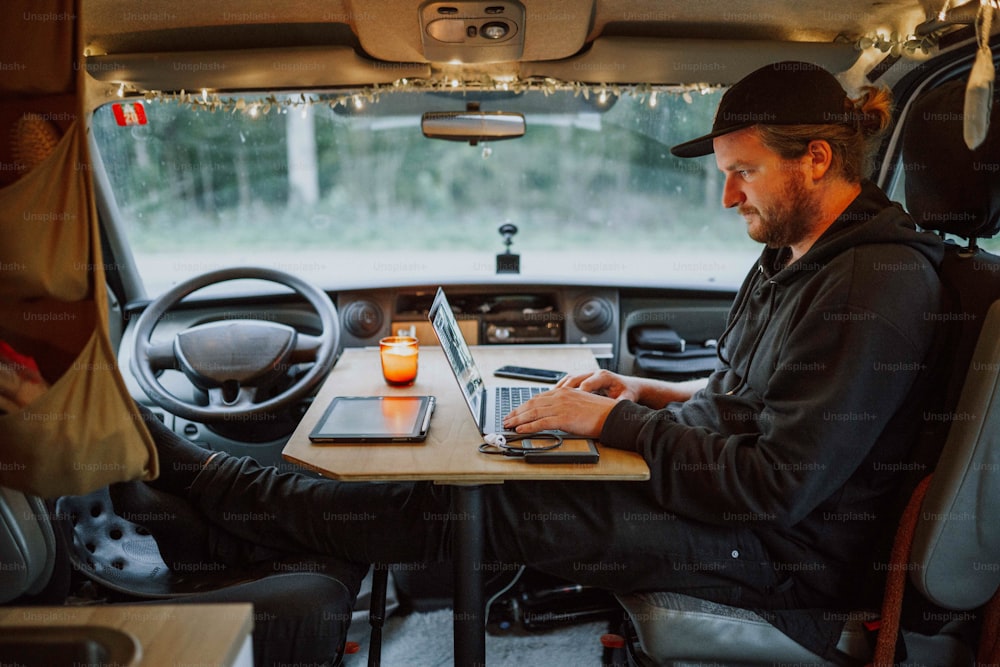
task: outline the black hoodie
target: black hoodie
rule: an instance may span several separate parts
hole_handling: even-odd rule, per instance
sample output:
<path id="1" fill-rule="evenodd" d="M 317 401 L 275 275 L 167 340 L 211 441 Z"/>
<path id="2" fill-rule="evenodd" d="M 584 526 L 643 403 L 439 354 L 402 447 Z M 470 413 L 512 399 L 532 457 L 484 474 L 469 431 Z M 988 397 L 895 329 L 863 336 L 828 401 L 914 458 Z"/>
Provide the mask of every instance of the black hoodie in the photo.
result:
<path id="1" fill-rule="evenodd" d="M 600 438 L 603 444 L 640 453 L 651 468 L 651 489 L 666 510 L 706 523 L 750 526 L 768 549 L 776 566 L 794 579 L 803 600 L 818 600 L 830 608 L 848 608 L 857 602 L 858 578 L 871 573 L 872 546 L 880 531 L 895 529 L 897 518 L 886 511 L 904 473 L 913 469 L 908 457 L 921 416 L 919 380 L 941 318 L 942 290 L 937 274 L 944 247 L 935 235 L 916 231 L 910 218 L 872 183 L 863 183 L 862 192 L 800 260 L 781 268 L 790 251 L 766 249 L 740 289 L 720 346 L 720 363 L 705 388 L 683 404 L 671 404 L 661 413 L 628 401 L 619 402 L 608 417 Z"/>

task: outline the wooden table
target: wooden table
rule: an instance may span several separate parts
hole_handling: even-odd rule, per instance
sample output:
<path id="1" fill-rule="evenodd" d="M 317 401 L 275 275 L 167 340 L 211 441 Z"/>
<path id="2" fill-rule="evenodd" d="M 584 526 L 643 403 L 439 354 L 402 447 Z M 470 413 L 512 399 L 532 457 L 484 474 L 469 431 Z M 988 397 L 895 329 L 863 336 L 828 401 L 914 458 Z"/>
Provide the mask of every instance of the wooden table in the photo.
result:
<path id="1" fill-rule="evenodd" d="M 601 458 L 598 464 L 529 464 L 515 458 L 485 455 L 476 450 L 483 440 L 440 348 L 422 346 L 416 383 L 406 388 L 389 387 L 382 379 L 377 349 L 346 349 L 283 450 L 283 458 L 342 481 L 429 481 L 456 486 L 454 513 L 463 516 L 482 517 L 482 485 L 514 480 L 647 480 L 650 474 L 644 461 L 635 453 L 599 447 Z M 427 440 L 422 443 L 392 444 L 313 444 L 307 437 L 334 396 L 365 395 L 435 395 L 437 404 Z M 455 665 L 485 665 L 485 608 L 480 567 L 483 551 L 482 525 L 477 521 L 461 521 L 455 533 Z M 494 369 L 505 364 L 550 368 L 575 373 L 598 369 L 590 350 L 582 346 L 473 346 L 472 353 L 488 384 L 539 386 L 535 383 L 491 376 Z"/>

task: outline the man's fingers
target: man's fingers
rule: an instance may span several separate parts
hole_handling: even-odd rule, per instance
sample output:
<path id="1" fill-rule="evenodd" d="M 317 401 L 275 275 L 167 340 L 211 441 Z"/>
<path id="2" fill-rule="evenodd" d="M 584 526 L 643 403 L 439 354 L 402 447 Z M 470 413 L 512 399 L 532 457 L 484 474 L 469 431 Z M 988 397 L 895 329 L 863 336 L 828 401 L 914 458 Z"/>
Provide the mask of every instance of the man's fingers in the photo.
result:
<path id="1" fill-rule="evenodd" d="M 512 411 L 504 418 L 503 422 L 504 428 L 511 428 L 531 423 L 537 420 L 540 415 L 547 414 L 551 414 L 552 410 L 543 406 L 552 402 L 551 398 L 554 394 L 555 390 L 551 390 L 534 397 L 523 403 Z"/>
<path id="2" fill-rule="evenodd" d="M 578 388 L 584 391 L 594 392 L 608 389 L 608 383 L 606 379 L 595 376 L 591 376 L 579 384 Z"/>
<path id="3" fill-rule="evenodd" d="M 570 375 L 565 376 L 555 384 L 554 388 L 577 388 L 583 382 L 593 374 L 591 373 Z"/>

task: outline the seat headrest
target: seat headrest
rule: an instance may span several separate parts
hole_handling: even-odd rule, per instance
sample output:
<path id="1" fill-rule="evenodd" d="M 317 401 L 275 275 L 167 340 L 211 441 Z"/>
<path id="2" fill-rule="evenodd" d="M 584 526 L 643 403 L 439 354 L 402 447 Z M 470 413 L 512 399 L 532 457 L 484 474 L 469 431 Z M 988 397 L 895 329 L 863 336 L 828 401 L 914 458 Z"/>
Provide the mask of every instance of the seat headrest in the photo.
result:
<path id="1" fill-rule="evenodd" d="M 924 229 L 958 235 L 967 239 L 993 237 L 1000 229 L 1000 105 L 994 96 L 989 133 L 985 141 L 973 152 L 966 147 L 963 135 L 965 84 L 963 80 L 956 80 L 935 88 L 916 99 L 906 119 L 902 134 L 906 200 L 907 207 L 915 222 Z"/>

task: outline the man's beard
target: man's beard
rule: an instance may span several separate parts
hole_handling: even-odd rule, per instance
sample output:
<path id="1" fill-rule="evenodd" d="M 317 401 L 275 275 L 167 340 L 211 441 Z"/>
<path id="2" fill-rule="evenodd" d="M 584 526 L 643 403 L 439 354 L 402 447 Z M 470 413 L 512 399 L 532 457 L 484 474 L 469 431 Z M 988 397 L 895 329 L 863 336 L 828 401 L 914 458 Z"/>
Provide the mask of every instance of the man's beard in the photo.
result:
<path id="1" fill-rule="evenodd" d="M 806 239 L 819 220 L 820 206 L 818 200 L 810 194 L 801 181 L 789 176 L 780 195 L 772 204 L 764 206 L 763 210 L 748 205 L 740 206 L 738 212 L 745 217 L 755 213 L 757 225 L 747 230 L 752 239 L 775 249 L 793 245 Z"/>

